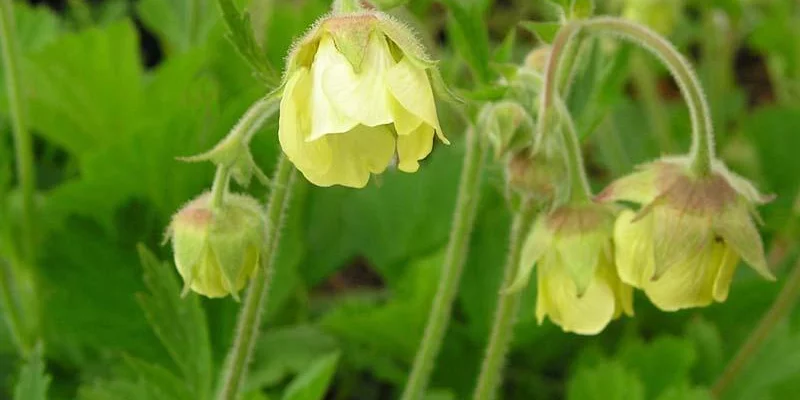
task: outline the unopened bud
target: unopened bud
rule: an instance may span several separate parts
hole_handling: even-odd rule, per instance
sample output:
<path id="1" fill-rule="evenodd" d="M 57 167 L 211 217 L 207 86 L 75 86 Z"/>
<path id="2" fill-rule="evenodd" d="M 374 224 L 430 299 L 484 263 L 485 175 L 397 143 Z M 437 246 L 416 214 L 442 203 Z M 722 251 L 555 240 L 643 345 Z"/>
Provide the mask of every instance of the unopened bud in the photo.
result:
<path id="1" fill-rule="evenodd" d="M 211 195 L 205 193 L 190 202 L 174 215 L 167 233 L 173 245 L 174 259 L 178 271 L 184 281 L 184 294 L 191 290 L 208 297 L 223 297 L 229 294 L 238 299 L 237 294 L 257 269 L 263 239 L 265 222 L 259 203 L 251 197 L 228 193 L 221 207 L 211 207 Z"/>

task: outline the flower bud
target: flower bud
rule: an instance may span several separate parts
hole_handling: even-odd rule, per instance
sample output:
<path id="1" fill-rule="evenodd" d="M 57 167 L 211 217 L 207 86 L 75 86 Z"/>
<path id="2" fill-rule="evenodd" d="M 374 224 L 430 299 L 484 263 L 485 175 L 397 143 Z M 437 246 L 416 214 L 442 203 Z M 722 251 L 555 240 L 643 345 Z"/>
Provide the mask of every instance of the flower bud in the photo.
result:
<path id="1" fill-rule="evenodd" d="M 499 159 L 506 154 L 517 152 L 533 144 L 534 122 L 524 108 L 516 102 L 505 100 L 500 102 L 486 105 L 479 116 L 479 124 L 495 150 L 495 158 Z"/>
<path id="2" fill-rule="evenodd" d="M 603 330 L 611 320 L 620 316 L 623 312 L 629 315 L 633 314 L 631 287 L 622 283 L 616 274 L 612 253 L 612 229 L 614 218 L 613 211 L 606 206 L 595 204 L 577 206 L 563 206 L 537 219 L 523 246 L 517 276 L 508 291 L 519 290 L 526 285 L 535 264 L 537 265 L 537 292 L 536 315 L 540 324 L 546 315 L 564 330 L 581 334 L 596 334 Z"/>
<path id="3" fill-rule="evenodd" d="M 769 197 L 759 194 L 750 182 L 732 173 L 720 162 L 715 162 L 709 176 L 696 177 L 690 172 L 688 158 L 673 157 L 660 159 L 640 167 L 638 171 L 614 182 L 596 197 L 601 201 L 627 201 L 643 205 L 639 212 L 625 211 L 618 216 L 614 231 L 616 260 L 619 274 L 624 283 L 643 289 L 653 303 L 661 309 L 669 311 L 692 307 L 705 306 L 714 301 L 723 302 L 727 297 L 730 284 L 740 257 L 764 278 L 773 280 L 774 276 L 767 266 L 762 242 L 754 221 L 753 212 L 755 205 L 769 201 Z"/>
<path id="4" fill-rule="evenodd" d="M 184 294 L 191 290 L 208 297 L 223 297 L 229 294 L 238 299 L 237 294 L 256 270 L 264 235 L 265 222 L 259 203 L 251 197 L 228 193 L 222 206 L 213 209 L 210 204 L 211 196 L 207 192 L 188 203 L 174 215 L 167 232 L 168 237 L 172 242 L 175 265 L 184 282 Z"/>
<path id="5" fill-rule="evenodd" d="M 524 66 L 532 69 L 536 71 L 541 74 L 544 73 L 545 67 L 550 54 L 551 48 L 549 45 L 546 45 L 535 48 L 529 52 L 526 56 L 524 60 Z"/>
<path id="6" fill-rule="evenodd" d="M 360 188 L 366 185 L 371 173 L 382 173 L 397 154 L 399 170 L 406 172 L 416 172 L 420 163 L 432 150 L 434 134 L 444 143 L 448 143 L 441 130 L 435 105 L 431 81 L 438 79 L 434 62 L 429 59 L 418 40 L 407 27 L 376 10 L 333 15 L 320 20 L 306 36 L 297 43 L 289 56 L 280 108 L 279 135 L 281 147 L 289 159 L 311 183 L 321 186 L 341 185 Z"/>

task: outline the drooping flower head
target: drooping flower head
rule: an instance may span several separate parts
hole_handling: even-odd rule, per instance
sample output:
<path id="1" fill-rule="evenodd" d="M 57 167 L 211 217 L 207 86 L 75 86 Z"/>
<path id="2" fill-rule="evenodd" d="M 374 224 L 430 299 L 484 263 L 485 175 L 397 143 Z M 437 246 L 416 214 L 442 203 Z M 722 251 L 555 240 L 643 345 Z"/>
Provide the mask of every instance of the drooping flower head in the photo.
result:
<path id="1" fill-rule="evenodd" d="M 725 301 L 738 261 L 742 259 L 764 278 L 775 279 L 766 264 L 762 242 L 754 221 L 754 206 L 770 200 L 758 192 L 750 182 L 732 173 L 720 162 L 715 162 L 710 175 L 699 177 L 691 174 L 688 157 L 662 158 L 642 166 L 635 173 L 617 180 L 596 197 L 601 201 L 626 201 L 640 204 L 642 208 L 638 212 L 626 211 L 620 214 L 615 224 L 614 234 L 616 260 L 620 278 L 626 283 L 642 289 L 656 306 L 667 311 L 708 305 L 713 301 Z"/>
<path id="2" fill-rule="evenodd" d="M 257 267 L 264 234 L 265 222 L 260 206 L 256 200 L 247 196 L 227 193 L 223 204 L 219 207 L 211 207 L 211 195 L 206 193 L 191 201 L 175 214 L 167 231 L 168 238 L 172 241 L 175 265 L 184 282 L 184 293 L 191 290 L 208 297 L 223 297 L 231 294 L 235 297 L 255 271 Z"/>
<path id="3" fill-rule="evenodd" d="M 432 151 L 434 133 L 447 144 L 439 124 L 431 83 L 434 64 L 427 56 L 416 38 L 405 26 L 378 11 L 364 11 L 355 13 L 335 14 L 322 19 L 296 45 L 288 59 L 280 111 L 279 132 L 280 143 L 285 154 L 310 182 L 320 186 L 340 185 L 354 187 L 365 187 L 371 173 L 382 173 L 397 155 L 399 170 L 414 173 L 419 167 L 418 163 Z"/>
<path id="4" fill-rule="evenodd" d="M 588 335 L 600 333 L 611 320 L 623 314 L 633 315 L 632 288 L 620 281 L 615 272 L 612 243 L 613 211 L 606 206 L 591 203 L 582 205 L 565 205 L 539 217 L 534 224 L 523 246 L 517 275 L 509 290 L 519 290 L 526 284 L 535 264 L 537 269 L 537 292 L 536 315 L 540 324 L 546 316 L 565 331 Z"/>

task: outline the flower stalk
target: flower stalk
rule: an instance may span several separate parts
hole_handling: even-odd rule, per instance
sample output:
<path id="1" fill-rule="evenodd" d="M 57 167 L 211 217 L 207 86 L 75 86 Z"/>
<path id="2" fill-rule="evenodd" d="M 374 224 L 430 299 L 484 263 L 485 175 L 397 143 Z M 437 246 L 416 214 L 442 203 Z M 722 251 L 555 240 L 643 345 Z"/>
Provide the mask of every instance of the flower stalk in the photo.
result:
<path id="1" fill-rule="evenodd" d="M 236 334 L 233 345 L 227 356 L 225 367 L 221 374 L 222 386 L 217 398 L 221 400 L 233 400 L 237 398 L 249 364 L 259 330 L 261 318 L 267 302 L 272 276 L 272 271 L 278 255 L 278 247 L 280 240 L 281 228 L 285 220 L 287 209 L 290 201 L 295 172 L 294 168 L 284 155 L 280 155 L 274 176 L 274 180 L 266 209 L 267 219 L 267 225 L 264 243 L 259 262 L 259 268 L 249 286 L 244 304 L 240 312 L 237 322 Z"/>
<path id="2" fill-rule="evenodd" d="M 491 332 L 473 397 L 474 400 L 490 400 L 495 398 L 502 379 L 502 372 L 517 316 L 521 296 L 524 291 L 519 290 L 511 292 L 503 291 L 513 283 L 519 265 L 522 245 L 536 210 L 530 203 L 524 203 L 514 217 L 509 236 L 509 246 L 500 293 Z"/>
<path id="3" fill-rule="evenodd" d="M 698 176 L 710 175 L 714 153 L 713 125 L 709 106 L 697 77 L 689 62 L 667 41 L 648 28 L 621 18 L 607 17 L 597 17 L 592 19 L 572 21 L 566 24 L 555 37 L 550 56 L 546 65 L 544 84 L 540 106 L 540 121 L 537 128 L 539 136 L 547 132 L 549 121 L 548 115 L 554 101 L 556 80 L 554 76 L 558 73 L 562 54 L 567 44 L 578 31 L 583 30 L 589 33 L 610 33 L 638 44 L 652 53 L 664 63 L 679 86 L 689 109 L 692 125 L 692 143 L 690 152 L 692 172 Z"/>
<path id="4" fill-rule="evenodd" d="M 21 260 L 11 260 L 15 263 L 19 261 L 30 269 L 36 261 L 35 202 L 36 178 L 33 152 L 32 137 L 27 125 L 22 94 L 20 55 L 14 23 L 13 5 L 11 0 L 0 0 L 0 49 L 2 56 L 8 99 L 8 103 L 13 135 L 17 178 L 22 197 L 22 218 L 21 223 L 22 245 Z M 19 286 L 25 284 L 22 280 L 24 274 L 31 271 L 3 265 L 0 279 L 2 294 L 7 311 L 6 318 L 21 354 L 27 356 L 33 349 L 36 334 L 34 329 L 38 316 L 29 314 L 20 303 L 21 299 L 15 299 Z"/>
<path id="5" fill-rule="evenodd" d="M 466 154 L 465 154 L 450 234 L 438 287 L 428 320 L 422 341 L 415 357 L 414 363 L 401 398 L 403 400 L 415 400 L 423 397 L 450 319 L 452 304 L 456 295 L 467 254 L 467 250 L 479 201 L 481 173 L 486 149 L 476 130 L 471 128 L 467 133 Z"/>

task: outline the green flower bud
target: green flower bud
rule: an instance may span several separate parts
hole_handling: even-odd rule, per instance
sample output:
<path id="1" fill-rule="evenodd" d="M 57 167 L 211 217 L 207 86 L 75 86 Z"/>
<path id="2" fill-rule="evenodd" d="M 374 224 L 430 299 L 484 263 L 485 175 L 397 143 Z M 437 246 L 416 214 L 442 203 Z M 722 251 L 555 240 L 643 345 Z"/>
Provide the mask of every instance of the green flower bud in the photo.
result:
<path id="1" fill-rule="evenodd" d="M 482 111 L 479 118 L 479 123 L 490 142 L 494 146 L 496 160 L 507 154 L 517 152 L 532 145 L 533 140 L 534 124 L 533 120 L 523 107 L 516 102 L 505 100 L 492 104 L 487 104 Z"/>
<path id="2" fill-rule="evenodd" d="M 535 48 L 529 52 L 526 56 L 524 60 L 524 66 L 532 69 L 540 73 L 544 73 L 545 66 L 549 57 L 551 48 L 549 45 L 546 45 Z"/>
<path id="3" fill-rule="evenodd" d="M 207 297 L 223 297 L 230 294 L 238 300 L 237 294 L 256 270 L 264 235 L 265 220 L 258 202 L 254 199 L 245 195 L 227 194 L 223 205 L 217 209 L 210 206 L 210 193 L 204 193 L 187 204 L 174 215 L 167 232 L 168 237 L 172 242 L 175 264 L 184 282 L 184 294 L 191 290 Z"/>

